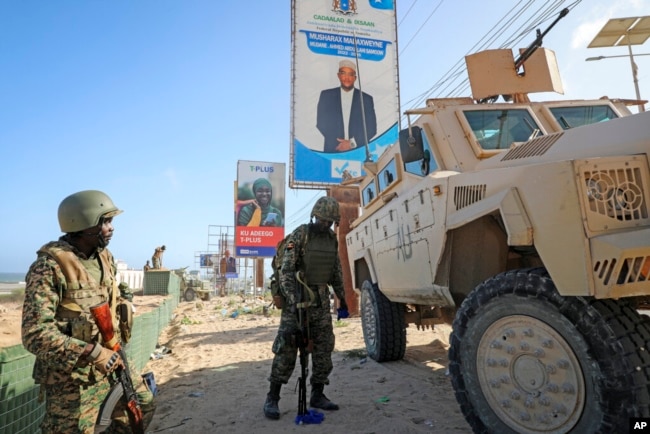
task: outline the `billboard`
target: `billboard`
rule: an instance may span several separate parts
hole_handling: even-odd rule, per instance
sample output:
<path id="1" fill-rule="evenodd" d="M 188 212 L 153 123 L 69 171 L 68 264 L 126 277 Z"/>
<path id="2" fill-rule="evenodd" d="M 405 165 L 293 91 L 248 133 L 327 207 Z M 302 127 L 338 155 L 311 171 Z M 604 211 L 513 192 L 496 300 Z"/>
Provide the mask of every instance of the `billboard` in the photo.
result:
<path id="1" fill-rule="evenodd" d="M 395 5 L 393 0 L 368 0 L 364 1 L 344 0 L 292 0 L 292 104 L 290 178 L 290 187 L 318 188 L 340 183 L 344 176 L 362 176 L 363 162 L 376 160 L 387 147 L 397 141 L 399 117 Z"/>
<path id="2" fill-rule="evenodd" d="M 231 255 L 229 250 L 225 250 L 223 255 L 221 255 L 217 252 L 205 253 L 200 254 L 200 266 L 214 269 L 216 275 L 227 278 L 238 278 L 238 266 L 236 258 Z"/>
<path id="3" fill-rule="evenodd" d="M 286 169 L 284 163 L 279 163 L 248 161 L 238 161 L 236 197 L 235 204 L 235 257 L 273 257 L 277 243 L 284 238 L 284 225 Z"/>

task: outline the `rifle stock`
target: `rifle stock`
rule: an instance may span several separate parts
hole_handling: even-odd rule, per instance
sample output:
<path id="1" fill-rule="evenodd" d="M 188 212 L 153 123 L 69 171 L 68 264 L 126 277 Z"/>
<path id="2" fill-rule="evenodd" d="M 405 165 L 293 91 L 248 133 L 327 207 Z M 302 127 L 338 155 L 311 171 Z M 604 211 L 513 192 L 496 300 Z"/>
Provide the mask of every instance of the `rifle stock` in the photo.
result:
<path id="1" fill-rule="evenodd" d="M 117 382 L 121 387 L 114 386 L 102 406 L 99 419 L 100 423 L 107 418 L 109 422 L 114 407 L 117 402 L 117 397 L 121 397 L 126 407 L 132 432 L 136 434 L 144 434 L 145 432 L 142 410 L 131 378 L 126 355 L 116 337 L 111 316 L 110 307 L 107 302 L 105 302 L 90 308 L 91 314 L 95 320 L 103 340 L 104 346 L 118 353 L 124 364 L 124 368 L 118 367 L 115 371 Z"/>

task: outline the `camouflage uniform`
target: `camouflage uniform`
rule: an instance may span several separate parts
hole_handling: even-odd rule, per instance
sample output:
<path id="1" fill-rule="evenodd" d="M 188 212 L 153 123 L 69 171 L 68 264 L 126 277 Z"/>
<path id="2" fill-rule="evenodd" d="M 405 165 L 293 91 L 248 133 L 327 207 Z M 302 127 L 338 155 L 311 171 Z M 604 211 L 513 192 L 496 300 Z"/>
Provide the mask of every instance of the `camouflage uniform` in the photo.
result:
<path id="1" fill-rule="evenodd" d="M 289 237 L 283 261 L 280 277 L 280 289 L 285 300 L 285 305 L 282 312 L 280 326 L 272 348 L 275 355 L 269 381 L 287 384 L 296 364 L 297 350 L 293 337 L 299 326 L 295 309 L 296 299 L 296 292 L 301 284 L 295 280 L 296 267 L 298 262 L 298 269 L 304 269 L 298 256 L 306 247 L 301 244 L 306 238 L 308 244 L 316 241 L 317 237 L 330 239 L 336 246 L 336 234 L 330 229 L 328 233 L 317 233 L 311 230 L 311 224 L 306 224 L 298 227 Z M 328 377 L 332 370 L 331 354 L 335 344 L 329 298 L 329 288 L 325 285 L 309 285 L 314 295 L 314 300 L 307 313 L 310 337 L 313 341 L 311 384 L 329 384 Z M 336 254 L 329 282 L 338 298 L 343 300 L 345 296 L 340 259 Z M 305 230 L 309 232 L 305 237 Z M 305 280 L 309 281 L 308 274 Z"/>
<path id="2" fill-rule="evenodd" d="M 163 254 L 166 249 L 165 245 L 158 247 L 155 248 L 155 251 L 151 259 L 152 259 L 153 269 L 161 269 L 162 267 L 162 258 Z"/>
<path id="3" fill-rule="evenodd" d="M 65 276 L 60 266 L 53 257 L 46 253 L 51 245 L 72 253 L 95 281 L 115 291 L 115 266 L 112 255 L 106 248 L 104 253 L 109 259 L 110 269 L 103 269 L 102 262 L 99 258 L 100 248 L 93 257 L 87 258 L 67 242 L 66 234 L 57 241 L 44 246 L 39 252 L 38 258 L 31 266 L 26 277 L 25 301 L 23 306 L 22 325 L 23 343 L 26 349 L 35 355 L 34 378 L 37 384 L 42 384 L 40 399 L 45 392 L 46 404 L 46 413 L 41 426 L 42 433 L 93 433 L 100 405 L 110 390 L 109 381 L 82 354 L 86 345 L 95 338 L 89 337 L 86 341 L 72 337 L 73 321 L 61 318 L 63 294 L 68 290 Z M 113 422 L 106 432 L 129 433 L 128 417 L 123 406 L 117 405 L 113 415 Z M 115 298 L 109 295 L 109 302 Z"/>
<path id="4" fill-rule="evenodd" d="M 333 287 L 335 294 L 339 298 L 341 317 L 347 317 L 347 305 L 345 298 L 337 238 L 331 227 L 334 222 L 338 223 L 340 219 L 339 206 L 337 201 L 331 197 L 322 197 L 316 203 L 311 213 L 311 218 L 316 218 L 308 224 L 300 226 L 287 237 L 279 275 L 279 289 L 284 302 L 280 325 L 272 349 L 275 354 L 269 379 L 270 387 L 263 409 L 265 417 L 272 419 L 279 419 L 280 415 L 278 404 L 281 386 L 287 383 L 294 369 L 299 349 L 296 340 L 299 331 L 304 332 L 306 326 L 312 358 L 311 394 L 309 405 L 313 408 L 329 410 L 338 410 L 339 406 L 330 401 L 323 393 L 324 386 L 330 382 L 328 378 L 333 368 L 331 356 L 335 343 L 329 297 L 329 286 Z M 299 323 L 299 314 L 303 323 Z"/>

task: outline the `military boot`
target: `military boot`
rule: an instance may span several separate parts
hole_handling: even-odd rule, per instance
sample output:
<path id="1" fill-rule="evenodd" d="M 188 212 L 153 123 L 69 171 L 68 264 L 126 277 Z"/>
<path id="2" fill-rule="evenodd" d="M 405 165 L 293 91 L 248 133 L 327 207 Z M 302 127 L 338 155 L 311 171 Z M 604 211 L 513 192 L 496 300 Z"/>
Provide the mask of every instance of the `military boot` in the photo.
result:
<path id="1" fill-rule="evenodd" d="M 316 383 L 312 385 L 310 401 L 310 407 L 317 408 L 325 410 L 338 410 L 339 406 L 331 401 L 325 396 L 323 392 L 324 388 L 324 384 Z"/>
<path id="2" fill-rule="evenodd" d="M 276 420 L 280 418 L 280 413 L 278 405 L 278 401 L 280 400 L 280 391 L 282 384 L 275 382 L 271 382 L 270 389 L 268 394 L 263 408 L 264 414 L 267 418 Z"/>

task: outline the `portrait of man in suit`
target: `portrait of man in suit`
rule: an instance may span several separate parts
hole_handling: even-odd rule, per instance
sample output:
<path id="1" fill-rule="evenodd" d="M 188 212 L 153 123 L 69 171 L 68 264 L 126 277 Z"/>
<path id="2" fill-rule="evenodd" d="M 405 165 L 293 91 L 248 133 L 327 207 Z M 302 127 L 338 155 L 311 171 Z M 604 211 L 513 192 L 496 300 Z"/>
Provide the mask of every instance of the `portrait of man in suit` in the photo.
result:
<path id="1" fill-rule="evenodd" d="M 339 87 L 323 90 L 320 95 L 317 107 L 317 128 L 324 137 L 324 145 L 323 152 L 330 153 L 347 151 L 354 148 L 364 146 L 376 135 L 377 128 L 373 97 L 355 87 L 357 76 L 357 68 L 354 62 L 346 59 L 339 62 L 339 67 L 337 75 L 340 83 Z"/>

